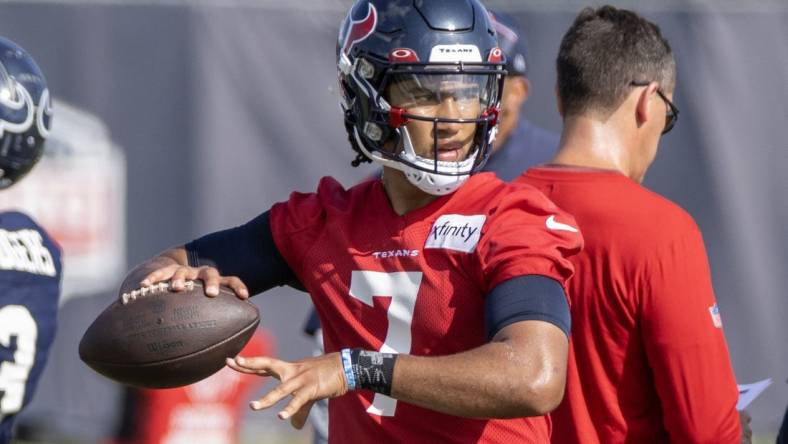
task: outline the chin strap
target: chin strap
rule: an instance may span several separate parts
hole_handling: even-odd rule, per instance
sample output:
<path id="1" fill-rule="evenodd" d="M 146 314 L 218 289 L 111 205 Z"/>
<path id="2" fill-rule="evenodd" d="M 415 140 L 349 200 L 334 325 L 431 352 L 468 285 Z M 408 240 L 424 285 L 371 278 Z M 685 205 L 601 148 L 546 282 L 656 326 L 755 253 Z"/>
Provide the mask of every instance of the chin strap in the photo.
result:
<path id="1" fill-rule="evenodd" d="M 352 167 L 357 167 L 361 165 L 363 163 L 372 163 L 372 161 L 368 157 L 361 153 L 357 153 L 356 158 L 350 162 Z"/>

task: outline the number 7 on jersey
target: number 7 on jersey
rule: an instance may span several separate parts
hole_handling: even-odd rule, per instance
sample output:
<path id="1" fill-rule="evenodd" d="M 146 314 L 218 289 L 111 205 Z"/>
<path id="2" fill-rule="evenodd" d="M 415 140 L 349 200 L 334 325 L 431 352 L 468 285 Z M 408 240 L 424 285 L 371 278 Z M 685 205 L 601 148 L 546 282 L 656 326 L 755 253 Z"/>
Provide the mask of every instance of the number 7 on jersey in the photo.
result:
<path id="1" fill-rule="evenodd" d="M 371 271 L 353 271 L 351 277 L 350 296 L 357 299 L 370 306 L 374 306 L 373 297 L 388 297 L 392 299 L 387 312 L 388 328 L 386 337 L 379 351 L 387 353 L 411 353 L 411 328 L 416 300 L 423 274 L 422 272 L 395 272 L 391 273 Z M 371 406 L 367 409 L 368 413 L 381 416 L 394 416 L 396 408 L 396 400 L 390 397 L 376 393 Z"/>

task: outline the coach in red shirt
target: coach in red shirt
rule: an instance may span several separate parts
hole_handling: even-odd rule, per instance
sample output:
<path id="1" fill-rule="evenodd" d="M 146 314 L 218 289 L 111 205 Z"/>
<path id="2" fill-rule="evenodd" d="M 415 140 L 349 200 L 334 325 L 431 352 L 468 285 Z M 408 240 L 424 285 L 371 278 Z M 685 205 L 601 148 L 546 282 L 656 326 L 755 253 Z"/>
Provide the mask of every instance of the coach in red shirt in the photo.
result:
<path id="1" fill-rule="evenodd" d="M 566 392 L 563 403 L 554 414 L 553 443 L 738 443 L 742 434 L 735 406 L 738 394 L 712 286 L 702 235 L 691 216 L 678 206 L 640 185 L 645 173 L 655 157 L 660 136 L 672 129 L 679 112 L 671 102 L 675 84 L 675 63 L 670 47 L 657 26 L 632 12 L 607 6 L 582 11 L 562 40 L 557 61 L 557 92 L 564 128 L 558 154 L 549 165 L 530 169 L 518 180 L 540 188 L 555 204 L 574 215 L 587 243 L 583 252 L 571 259 L 577 271 L 567 290 L 571 302 L 572 328 Z M 550 226 L 575 229 L 556 220 L 548 220 Z"/>

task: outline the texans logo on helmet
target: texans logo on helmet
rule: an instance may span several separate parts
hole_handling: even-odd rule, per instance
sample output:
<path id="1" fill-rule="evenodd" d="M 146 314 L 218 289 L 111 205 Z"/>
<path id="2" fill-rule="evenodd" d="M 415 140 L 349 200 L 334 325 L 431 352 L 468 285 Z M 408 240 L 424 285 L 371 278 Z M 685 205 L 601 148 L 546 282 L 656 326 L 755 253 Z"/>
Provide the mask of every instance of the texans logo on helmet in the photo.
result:
<path id="1" fill-rule="evenodd" d="M 365 17 L 360 20 L 356 20 L 351 17 L 351 21 L 349 28 L 345 34 L 342 52 L 348 55 L 353 46 L 369 37 L 374 31 L 377 24 L 377 12 L 375 7 L 372 3 L 367 3 L 367 12 Z M 353 9 L 349 14 L 353 15 Z"/>

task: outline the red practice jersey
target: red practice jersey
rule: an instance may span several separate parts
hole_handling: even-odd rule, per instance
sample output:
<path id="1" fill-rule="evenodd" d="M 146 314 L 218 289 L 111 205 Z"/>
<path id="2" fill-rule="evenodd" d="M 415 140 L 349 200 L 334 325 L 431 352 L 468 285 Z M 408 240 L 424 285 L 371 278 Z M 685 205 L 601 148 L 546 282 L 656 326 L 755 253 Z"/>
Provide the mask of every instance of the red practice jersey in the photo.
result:
<path id="1" fill-rule="evenodd" d="M 134 394 L 135 401 L 123 415 L 130 415 L 129 423 L 122 432 L 123 436 L 107 442 L 114 444 L 234 444 L 239 442 L 241 424 L 248 407 L 248 399 L 253 391 L 263 385 L 264 379 L 258 376 L 239 373 L 225 366 L 217 373 L 199 382 L 181 388 L 154 390 L 137 390 Z M 258 329 L 241 352 L 240 356 L 272 356 L 275 352 L 272 338 L 263 329 Z"/>
<path id="2" fill-rule="evenodd" d="M 547 229 L 545 221 L 552 216 L 568 223 L 575 222 L 532 187 L 516 187 L 500 181 L 488 172 L 472 176 L 458 191 L 400 217 L 392 209 L 380 180 L 371 180 L 346 190 L 330 177 L 322 180 L 316 194 L 293 193 L 289 201 L 275 205 L 271 211 L 271 230 L 279 251 L 311 296 L 321 318 L 326 352 L 334 352 L 347 347 L 424 356 L 460 353 L 487 343 L 484 322 L 484 298 L 496 285 L 514 277 L 531 274 L 547 276 L 563 283 L 573 274 L 572 264 L 564 257 L 577 252 L 583 241 L 578 233 Z M 432 411 L 368 391 L 356 391 L 329 401 L 329 440 L 333 443 L 375 442 L 380 443 L 541 443 L 549 441 L 550 425 L 547 417 L 500 420 L 465 419 Z"/>
<path id="3" fill-rule="evenodd" d="M 700 231 L 690 216 L 676 205 L 618 173 L 598 170 L 551 167 L 529 169 L 518 181 L 537 187 L 560 207 L 574 215 L 585 238 L 585 250 L 571 259 L 577 272 L 569 284 L 572 320 L 572 329 L 566 393 L 563 403 L 552 415 L 554 423 L 553 443 L 738 443 L 740 432 L 738 415 L 735 409 L 738 393 L 711 283 L 706 254 Z"/>

